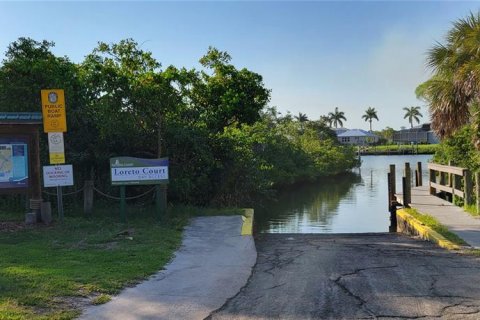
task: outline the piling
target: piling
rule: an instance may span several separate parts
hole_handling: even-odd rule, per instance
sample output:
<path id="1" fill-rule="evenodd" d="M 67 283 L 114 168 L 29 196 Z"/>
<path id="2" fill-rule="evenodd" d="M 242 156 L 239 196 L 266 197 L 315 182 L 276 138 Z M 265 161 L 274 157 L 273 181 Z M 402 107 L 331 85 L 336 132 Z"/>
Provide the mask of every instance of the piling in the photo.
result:
<path id="1" fill-rule="evenodd" d="M 417 167 L 416 171 L 417 175 L 417 182 L 418 180 L 417 186 L 421 186 L 423 185 L 423 181 L 422 176 L 423 175 L 422 168 L 422 162 L 417 162 Z"/>
<path id="2" fill-rule="evenodd" d="M 403 191 L 404 200 L 404 204 L 409 205 L 407 204 L 411 203 L 411 172 L 410 165 L 407 161 L 405 164 L 404 179 L 405 177 L 405 185 Z"/>

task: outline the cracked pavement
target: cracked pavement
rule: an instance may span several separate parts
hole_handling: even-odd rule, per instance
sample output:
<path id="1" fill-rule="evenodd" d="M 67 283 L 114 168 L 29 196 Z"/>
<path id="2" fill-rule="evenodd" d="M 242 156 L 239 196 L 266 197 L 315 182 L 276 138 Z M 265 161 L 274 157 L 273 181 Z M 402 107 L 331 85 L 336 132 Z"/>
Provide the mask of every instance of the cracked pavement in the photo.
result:
<path id="1" fill-rule="evenodd" d="M 480 258 L 458 254 L 441 249 L 428 242 L 412 239 L 401 234 L 379 234 L 306 235 L 298 234 L 261 234 L 256 240 L 258 259 L 247 285 L 221 308 L 209 316 L 208 320 L 230 319 L 236 320 L 283 319 L 303 320 L 308 319 L 480 319 Z"/>

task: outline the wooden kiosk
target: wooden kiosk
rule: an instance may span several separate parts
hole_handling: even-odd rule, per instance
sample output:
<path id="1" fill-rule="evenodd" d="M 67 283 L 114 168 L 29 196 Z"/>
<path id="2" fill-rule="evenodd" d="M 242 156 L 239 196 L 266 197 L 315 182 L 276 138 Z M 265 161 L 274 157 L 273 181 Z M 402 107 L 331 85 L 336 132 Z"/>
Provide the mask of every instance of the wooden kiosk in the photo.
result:
<path id="1" fill-rule="evenodd" d="M 29 212 L 26 216 L 26 220 L 35 220 L 29 222 L 41 222 L 41 211 L 42 200 L 40 155 L 39 144 L 39 131 L 42 126 L 42 114 L 39 112 L 0 112 L 0 194 L 26 194 L 29 201 Z"/>

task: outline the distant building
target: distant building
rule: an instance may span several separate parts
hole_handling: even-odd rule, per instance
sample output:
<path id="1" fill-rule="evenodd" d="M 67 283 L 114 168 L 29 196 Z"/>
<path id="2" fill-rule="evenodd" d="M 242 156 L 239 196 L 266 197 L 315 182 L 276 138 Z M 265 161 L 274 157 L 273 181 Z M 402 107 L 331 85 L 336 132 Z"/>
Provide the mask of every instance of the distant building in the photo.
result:
<path id="1" fill-rule="evenodd" d="M 337 138 L 339 142 L 343 144 L 358 145 L 369 145 L 378 142 L 379 138 L 378 136 L 370 132 L 364 130 L 358 129 L 346 129 L 340 133 L 337 132 Z"/>
<path id="2" fill-rule="evenodd" d="M 439 143 L 439 139 L 431 129 L 430 123 L 426 123 L 421 125 L 413 127 L 414 128 L 400 130 L 395 132 L 393 136 L 393 143 L 420 143 L 435 144 Z"/>

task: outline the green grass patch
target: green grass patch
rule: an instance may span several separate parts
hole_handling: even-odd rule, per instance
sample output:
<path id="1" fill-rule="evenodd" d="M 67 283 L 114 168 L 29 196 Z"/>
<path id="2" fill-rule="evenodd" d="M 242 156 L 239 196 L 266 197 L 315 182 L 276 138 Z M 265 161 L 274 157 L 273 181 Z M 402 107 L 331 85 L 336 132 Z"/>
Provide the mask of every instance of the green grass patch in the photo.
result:
<path id="1" fill-rule="evenodd" d="M 477 208 L 475 204 L 471 205 L 468 205 L 463 207 L 464 211 L 465 211 L 471 215 L 475 217 L 479 217 L 480 215 L 477 211 Z"/>
<path id="2" fill-rule="evenodd" d="M 119 223 L 118 204 L 98 207 L 90 218 L 83 217 L 78 211 L 67 206 L 64 224 L 55 223 L 51 226 L 39 226 L 18 230 L 0 229 L 0 319 L 72 319 L 80 313 L 68 302 L 76 297 L 90 298 L 90 303 L 105 303 L 110 295 L 116 294 L 124 287 L 138 282 L 159 270 L 169 261 L 180 244 L 183 228 L 192 216 L 207 215 L 224 215 L 242 213 L 237 209 L 206 209 L 184 206 L 170 207 L 167 213 L 160 222 L 155 219 L 152 207 L 137 207 L 132 205 L 127 209 L 128 224 Z M 3 209 L 0 213 L 0 221 L 23 220 L 23 213 L 14 214 Z"/>
<path id="3" fill-rule="evenodd" d="M 401 145 L 395 144 L 387 145 L 371 146 L 365 147 L 363 152 L 367 154 L 372 153 L 370 154 L 381 153 L 401 153 L 406 152 L 410 153 L 427 154 L 434 154 L 438 150 L 439 146 L 438 144 L 427 144 L 411 145 L 399 144 Z"/>
<path id="4" fill-rule="evenodd" d="M 426 226 L 430 228 L 438 233 L 448 240 L 455 244 L 460 245 L 467 245 L 467 243 L 462 239 L 455 234 L 451 232 L 443 225 L 437 220 L 433 217 L 427 214 L 420 214 L 416 209 L 408 208 L 410 209 L 405 209 L 409 214 Z"/>

